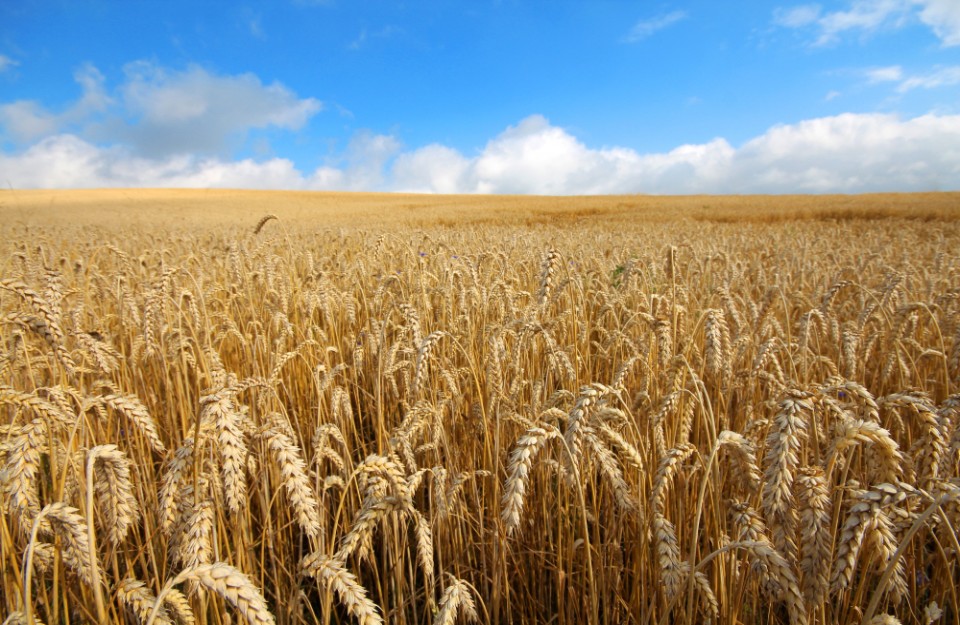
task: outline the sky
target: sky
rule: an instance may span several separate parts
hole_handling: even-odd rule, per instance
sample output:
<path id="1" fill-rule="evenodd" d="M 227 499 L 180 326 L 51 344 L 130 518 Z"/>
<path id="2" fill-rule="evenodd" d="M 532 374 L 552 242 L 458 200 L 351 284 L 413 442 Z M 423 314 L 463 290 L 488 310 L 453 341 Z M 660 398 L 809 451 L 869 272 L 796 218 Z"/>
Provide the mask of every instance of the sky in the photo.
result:
<path id="1" fill-rule="evenodd" d="M 187 0 L 0 0 L 0 184 L 7 188 L 169 187 L 550 194 L 840 193 L 960 190 L 960 0 L 839 0 L 831 2 L 616 0 L 289 0 L 222 2 Z"/>

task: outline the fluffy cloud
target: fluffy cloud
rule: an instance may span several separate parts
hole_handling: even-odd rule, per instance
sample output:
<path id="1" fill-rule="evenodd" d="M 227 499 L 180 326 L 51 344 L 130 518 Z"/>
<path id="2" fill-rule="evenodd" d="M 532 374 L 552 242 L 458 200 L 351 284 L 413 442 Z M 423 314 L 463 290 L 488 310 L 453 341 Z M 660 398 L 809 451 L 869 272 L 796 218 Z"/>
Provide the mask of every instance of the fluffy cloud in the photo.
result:
<path id="1" fill-rule="evenodd" d="M 921 0 L 922 9 L 919 14 L 921 20 L 932 28 L 935 33 L 941 40 L 944 46 L 960 46 L 960 3 L 955 0 Z"/>
<path id="2" fill-rule="evenodd" d="M 290 160 L 274 159 L 264 162 L 245 160 L 233 162 L 182 155 L 158 159 L 138 157 L 121 147 L 99 147 L 73 135 L 66 134 L 47 137 L 15 157 L 0 155 L 0 174 L 3 184 L 19 188 L 165 187 L 301 188 L 305 182 Z"/>
<path id="3" fill-rule="evenodd" d="M 960 116 L 928 115 L 907 119 L 881 114 L 846 114 L 777 126 L 736 148 L 720 137 L 704 144 L 683 145 L 664 153 L 643 153 L 623 147 L 592 148 L 539 115 L 527 118 L 490 140 L 480 152 L 469 157 L 451 148 L 435 144 L 402 153 L 395 137 L 360 132 L 339 161 L 305 173 L 287 159 L 229 161 L 219 158 L 173 155 L 160 158 L 139 157 L 120 147 L 100 147 L 70 134 L 46 138 L 18 155 L 0 156 L 0 183 L 17 188 L 44 187 L 223 187 L 246 188 L 381 190 L 453 193 L 601 194 L 606 193 L 755 193 L 960 190 Z"/>
<path id="4" fill-rule="evenodd" d="M 59 113 L 51 112 L 35 101 L 22 100 L 0 105 L 0 128 L 4 131 L 0 135 L 19 143 L 27 143 L 88 121 L 108 108 L 113 102 L 104 89 L 104 76 L 91 64 L 84 64 L 74 74 L 74 80 L 82 87 L 82 94 L 79 99 Z"/>
<path id="5" fill-rule="evenodd" d="M 213 74 L 198 66 L 191 66 L 182 71 L 171 71 L 149 62 L 137 62 L 125 66 L 123 82 L 111 93 L 106 90 L 104 77 L 93 65 L 85 64 L 73 76 L 83 91 L 80 98 L 60 112 L 52 112 L 36 102 L 23 100 L 0 105 L 0 128 L 8 139 L 24 145 L 57 133 L 68 133 L 99 143 L 124 145 L 136 155 L 157 158 L 187 154 L 215 155 L 223 153 L 243 140 L 249 130 L 271 128 L 299 130 L 323 105 L 313 98 L 302 99 L 278 82 L 266 86 L 253 74 L 226 76 Z"/>
<path id="6" fill-rule="evenodd" d="M 175 73 L 147 62 L 138 62 L 125 67 L 126 79 L 118 92 L 123 104 L 124 120 L 115 119 L 98 127 L 94 137 L 103 140 L 121 140 L 133 146 L 139 153 L 150 156 L 162 156 L 180 153 L 217 153 L 229 146 L 232 140 L 242 136 L 250 129 L 271 127 L 292 130 L 300 129 L 323 105 L 313 98 L 300 99 L 286 87 L 277 83 L 265 86 L 255 75 L 217 76 L 196 65 Z"/>
<path id="7" fill-rule="evenodd" d="M 442 192 L 580 194 L 603 193 L 738 193 L 849 192 L 959 188 L 960 162 L 960 116 L 925 116 L 905 121 L 891 115 L 847 114 L 774 127 L 736 149 L 721 137 L 708 143 L 681 146 L 665 153 L 643 154 L 624 148 L 590 148 L 541 117 L 531 117 L 492 140 L 478 156 L 470 160 L 448 148 L 429 146 L 400 157 L 393 168 L 393 181 L 399 189 Z"/>

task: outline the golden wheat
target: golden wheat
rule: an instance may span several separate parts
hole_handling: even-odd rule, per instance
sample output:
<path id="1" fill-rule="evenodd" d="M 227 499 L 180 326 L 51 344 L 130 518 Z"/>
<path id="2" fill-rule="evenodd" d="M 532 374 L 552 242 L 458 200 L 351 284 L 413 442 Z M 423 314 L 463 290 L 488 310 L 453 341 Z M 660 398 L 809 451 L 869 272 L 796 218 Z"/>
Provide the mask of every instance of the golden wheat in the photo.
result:
<path id="1" fill-rule="evenodd" d="M 0 222 L 0 618 L 13 622 L 225 623 L 224 602 L 250 623 L 558 623 L 959 623 L 960 398 L 959 195 L 741 198 L 532 198 L 131 191 L 131 203 L 153 202 L 150 213 L 116 209 L 125 198 L 109 191 L 0 193 L 11 217 Z"/>

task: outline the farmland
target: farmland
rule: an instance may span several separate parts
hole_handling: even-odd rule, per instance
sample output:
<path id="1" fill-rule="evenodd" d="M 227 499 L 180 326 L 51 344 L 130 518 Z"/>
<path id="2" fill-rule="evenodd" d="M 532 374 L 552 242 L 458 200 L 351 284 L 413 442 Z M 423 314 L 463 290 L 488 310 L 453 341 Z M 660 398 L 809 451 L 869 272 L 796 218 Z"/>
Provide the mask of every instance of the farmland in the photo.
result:
<path id="1" fill-rule="evenodd" d="M 0 617 L 12 622 L 249 623 L 789 623 L 960 622 L 960 307 L 960 193 L 836 196 L 547 197 L 137 190 L 49 192 L 0 190 Z"/>

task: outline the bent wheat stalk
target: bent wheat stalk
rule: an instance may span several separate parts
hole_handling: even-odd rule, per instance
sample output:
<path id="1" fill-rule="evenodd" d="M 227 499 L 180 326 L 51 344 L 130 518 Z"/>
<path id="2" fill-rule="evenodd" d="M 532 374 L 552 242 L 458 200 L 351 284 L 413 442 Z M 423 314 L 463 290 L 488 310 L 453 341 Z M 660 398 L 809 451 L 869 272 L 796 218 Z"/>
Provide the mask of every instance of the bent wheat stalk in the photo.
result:
<path id="1" fill-rule="evenodd" d="M 259 590 L 246 575 L 231 565 L 221 562 L 205 564 L 183 570 L 165 585 L 158 595 L 152 611 L 145 625 L 153 625 L 167 596 L 178 584 L 188 581 L 198 582 L 208 589 L 218 594 L 242 614 L 250 625 L 275 625 L 275 619 L 267 608 L 265 600 Z"/>

